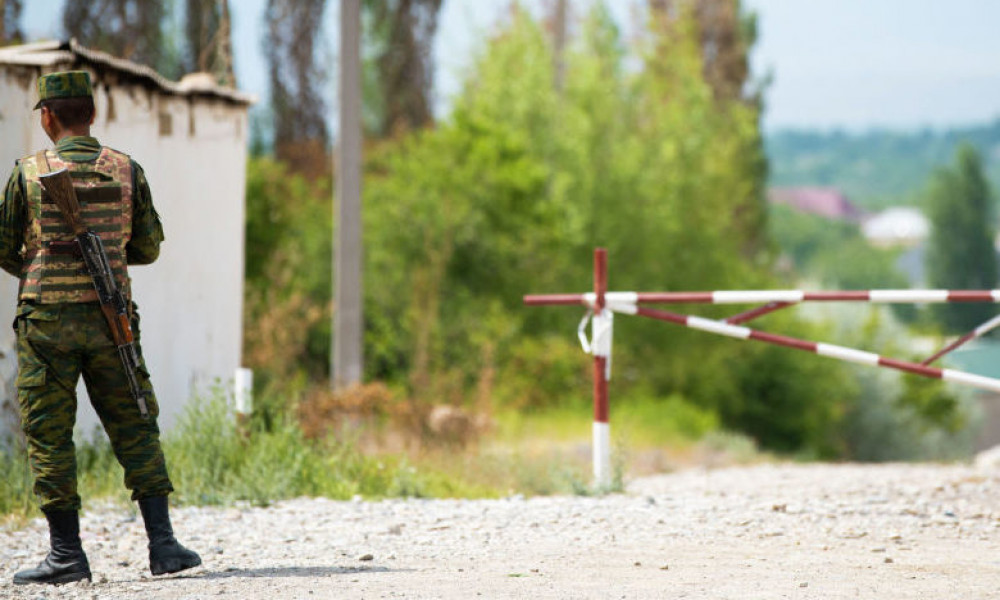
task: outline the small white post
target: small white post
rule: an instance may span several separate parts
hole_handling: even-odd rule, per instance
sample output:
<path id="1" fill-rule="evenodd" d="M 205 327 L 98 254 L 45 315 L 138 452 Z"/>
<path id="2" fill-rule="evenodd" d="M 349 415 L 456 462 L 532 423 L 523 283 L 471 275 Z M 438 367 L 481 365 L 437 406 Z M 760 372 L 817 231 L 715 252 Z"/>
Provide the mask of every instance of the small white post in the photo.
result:
<path id="1" fill-rule="evenodd" d="M 237 415 L 251 415 L 253 406 L 253 386 L 252 369 L 240 367 L 235 370 L 233 391 L 234 395 L 234 410 Z"/>
<path id="2" fill-rule="evenodd" d="M 611 484 L 611 478 L 610 443 L 610 431 L 608 422 L 599 422 L 595 421 L 593 424 L 593 468 L 595 483 L 598 488 L 605 488 Z"/>

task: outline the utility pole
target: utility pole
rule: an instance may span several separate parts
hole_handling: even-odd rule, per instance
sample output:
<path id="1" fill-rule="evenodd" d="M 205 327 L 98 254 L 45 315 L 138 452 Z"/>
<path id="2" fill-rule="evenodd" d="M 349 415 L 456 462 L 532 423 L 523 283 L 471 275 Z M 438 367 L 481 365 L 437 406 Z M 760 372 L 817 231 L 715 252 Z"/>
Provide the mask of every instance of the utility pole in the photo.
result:
<path id="1" fill-rule="evenodd" d="M 331 382 L 334 390 L 362 382 L 363 349 L 361 193 L 361 157 L 362 151 L 360 37 L 361 33 L 360 0 L 341 0 L 340 9 L 339 129 L 339 147 L 337 152 L 335 205 L 336 209 L 334 264 L 335 277 Z"/>

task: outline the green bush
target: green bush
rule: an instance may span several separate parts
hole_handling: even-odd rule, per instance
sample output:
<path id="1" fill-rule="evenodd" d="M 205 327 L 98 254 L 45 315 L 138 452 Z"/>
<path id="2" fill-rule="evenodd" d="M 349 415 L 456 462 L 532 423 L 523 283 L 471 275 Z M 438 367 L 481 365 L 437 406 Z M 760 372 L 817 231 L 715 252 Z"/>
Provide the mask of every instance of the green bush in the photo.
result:
<path id="1" fill-rule="evenodd" d="M 32 492 L 32 479 L 27 459 L 24 453 L 12 448 L 0 447 L 0 516 L 11 514 L 25 514 L 30 511 L 33 505 Z"/>
<path id="2" fill-rule="evenodd" d="M 321 496 L 336 499 L 347 499 L 357 495 L 368 497 L 388 497 L 411 496 L 424 497 L 493 495 L 493 489 L 480 485 L 465 484 L 462 480 L 429 470 L 417 470 L 403 458 L 366 456 L 348 441 L 330 439 L 314 442 L 306 439 L 293 421 L 282 419 L 269 428 L 257 425 L 239 426 L 224 395 L 217 393 L 190 401 L 177 424 L 162 439 L 169 472 L 176 489 L 173 498 L 182 503 L 200 505 L 227 504 L 243 501 L 261 505 L 297 496 Z M 102 433 L 77 445 L 78 490 L 86 504 L 109 499 L 127 506 L 129 496 L 123 485 L 123 473 L 114 456 L 106 437 Z M 31 489 L 31 477 L 24 454 L 3 449 L 0 453 L 0 514 L 28 514 L 35 505 Z"/>
<path id="3" fill-rule="evenodd" d="M 243 501 L 259 504 L 296 496 L 320 496 L 338 499 L 346 499 L 358 494 L 369 497 L 412 496 L 434 496 L 459 494 L 480 495 L 484 492 L 430 473 L 417 472 L 403 459 L 388 457 L 371 457 L 364 455 L 351 443 L 330 438 L 315 442 L 306 439 L 297 424 L 288 419 L 280 419 L 269 428 L 258 424 L 245 429 L 238 427 L 228 404 L 217 394 L 209 398 L 192 401 L 176 426 L 165 439 L 164 448 L 179 500 L 195 504 L 213 504 Z"/>

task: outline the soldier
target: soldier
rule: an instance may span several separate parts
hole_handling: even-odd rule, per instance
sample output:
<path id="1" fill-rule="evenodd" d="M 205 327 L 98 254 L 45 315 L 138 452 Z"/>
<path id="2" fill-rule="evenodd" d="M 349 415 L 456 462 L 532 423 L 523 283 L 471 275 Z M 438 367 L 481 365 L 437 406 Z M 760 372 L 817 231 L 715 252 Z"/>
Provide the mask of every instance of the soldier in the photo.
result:
<path id="1" fill-rule="evenodd" d="M 65 167 L 71 172 L 87 228 L 100 234 L 119 289 L 131 299 L 127 265 L 151 264 L 158 256 L 163 233 L 142 168 L 127 155 L 101 145 L 89 132 L 95 116 L 90 77 L 84 70 L 47 74 L 38 79 L 40 122 L 55 148 L 21 159 L 10 176 L 0 208 L 0 267 L 21 279 L 15 323 L 19 369 L 17 384 L 21 419 L 35 482 L 33 487 L 50 530 L 50 552 L 36 568 L 15 573 L 14 583 L 66 583 L 92 577 L 80 540 L 75 451 L 72 437 L 77 405 L 75 390 L 81 372 L 91 400 L 125 473 L 125 483 L 138 503 L 149 539 L 150 571 L 155 575 L 176 572 L 202 564 L 199 556 L 176 542 L 170 523 L 167 498 L 172 489 L 159 439 L 158 408 L 139 347 L 139 317 L 132 302 L 131 324 L 139 357 L 139 385 L 147 394 L 149 418 L 143 418 L 129 390 L 126 374 L 91 280 L 67 223 L 40 185 L 39 175 Z"/>

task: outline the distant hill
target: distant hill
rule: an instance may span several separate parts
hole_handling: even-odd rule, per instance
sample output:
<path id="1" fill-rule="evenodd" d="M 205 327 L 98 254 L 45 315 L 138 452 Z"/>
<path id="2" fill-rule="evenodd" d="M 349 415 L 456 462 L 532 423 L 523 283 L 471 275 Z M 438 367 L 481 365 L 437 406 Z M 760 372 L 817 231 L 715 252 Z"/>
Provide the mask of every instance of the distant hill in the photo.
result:
<path id="1" fill-rule="evenodd" d="M 834 186 L 845 192 L 852 202 L 865 209 L 873 210 L 893 205 L 918 203 L 929 176 L 937 167 L 951 163 L 957 146 L 964 141 L 970 142 L 980 150 L 985 161 L 988 175 L 993 184 L 996 199 L 1000 202 L 1000 117 L 991 124 L 976 127 L 908 132 L 876 130 L 858 134 L 801 130 L 786 130 L 767 135 L 765 142 L 771 169 L 770 186 Z"/>

